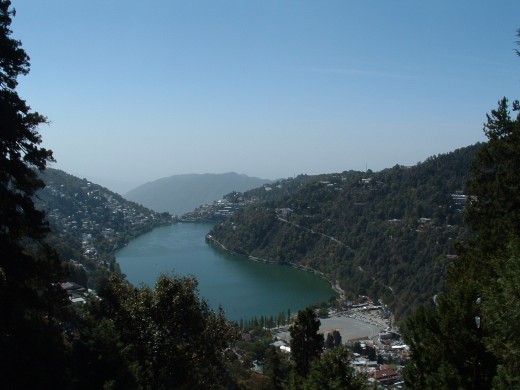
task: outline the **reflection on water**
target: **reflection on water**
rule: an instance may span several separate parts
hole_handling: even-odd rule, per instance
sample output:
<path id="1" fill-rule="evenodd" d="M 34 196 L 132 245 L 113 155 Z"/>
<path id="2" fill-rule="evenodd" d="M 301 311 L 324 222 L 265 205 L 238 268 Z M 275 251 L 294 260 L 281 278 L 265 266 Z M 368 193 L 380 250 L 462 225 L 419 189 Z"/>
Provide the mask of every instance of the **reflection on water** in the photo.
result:
<path id="1" fill-rule="evenodd" d="M 206 223 L 178 223 L 171 226 L 158 228 L 134 240 L 116 254 L 116 258 L 129 281 L 136 285 L 142 283 L 153 286 L 159 273 L 173 273 L 183 276 L 191 275 L 197 277 L 200 293 L 214 309 L 222 305 L 228 319 L 233 320 L 263 315 L 277 315 L 281 310 L 294 312 L 311 304 L 327 300 L 335 295 L 328 282 L 311 273 L 295 269 L 289 266 L 266 264 L 231 255 L 210 246 L 205 242 L 205 235 L 213 225 Z"/>

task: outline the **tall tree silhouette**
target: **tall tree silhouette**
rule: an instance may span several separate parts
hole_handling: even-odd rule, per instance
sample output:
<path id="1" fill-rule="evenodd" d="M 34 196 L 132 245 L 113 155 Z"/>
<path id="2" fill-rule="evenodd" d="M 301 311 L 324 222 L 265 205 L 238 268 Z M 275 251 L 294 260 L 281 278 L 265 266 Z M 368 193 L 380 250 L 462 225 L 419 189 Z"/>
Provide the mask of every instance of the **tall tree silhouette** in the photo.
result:
<path id="1" fill-rule="evenodd" d="M 515 370 L 508 367 L 513 355 L 518 363 L 517 342 L 504 334 L 502 325 L 518 315 L 518 310 L 510 307 L 507 316 L 501 308 L 503 298 L 518 290 L 518 274 L 513 272 L 518 256 L 518 241 L 520 237 L 520 117 L 512 118 L 509 112 L 507 98 L 502 98 L 488 116 L 483 128 L 488 140 L 477 155 L 472 167 L 472 175 L 468 183 L 471 198 L 466 209 L 466 220 L 474 235 L 463 245 L 459 246 L 459 256 L 448 270 L 447 291 L 436 298 L 436 307 L 421 308 L 407 320 L 405 336 L 411 347 L 413 360 L 406 370 L 405 377 L 410 388 L 451 388 L 486 389 L 495 384 L 501 389 L 498 379 L 503 384 L 518 383 L 518 379 L 511 374 Z M 513 111 L 520 111 L 520 104 L 516 100 L 513 104 Z M 508 267 L 514 275 L 506 278 Z M 498 334 L 504 336 L 500 345 Z"/>
<path id="2" fill-rule="evenodd" d="M 324 344 L 324 338 L 323 334 L 318 333 L 319 329 L 321 323 L 316 314 L 310 307 L 299 311 L 295 322 L 290 328 L 291 342 L 290 342 L 292 358 L 296 366 L 296 372 L 301 376 L 305 376 L 309 373 L 310 366 L 313 360 L 319 357 L 323 350 Z"/>
<path id="3" fill-rule="evenodd" d="M 0 314 L 0 382 L 4 388 L 49 388 L 60 383 L 63 373 L 63 337 L 58 321 L 60 309 L 66 306 L 66 298 L 58 285 L 61 268 L 55 254 L 40 241 L 48 230 L 43 213 L 35 209 L 33 199 L 36 190 L 43 187 L 43 183 L 38 177 L 38 170 L 43 170 L 52 158 L 52 152 L 40 146 L 41 140 L 37 127 L 46 122 L 46 118 L 31 109 L 16 91 L 18 76 L 29 73 L 29 58 L 18 41 L 11 37 L 10 24 L 15 13 L 9 0 L 0 0 Z"/>

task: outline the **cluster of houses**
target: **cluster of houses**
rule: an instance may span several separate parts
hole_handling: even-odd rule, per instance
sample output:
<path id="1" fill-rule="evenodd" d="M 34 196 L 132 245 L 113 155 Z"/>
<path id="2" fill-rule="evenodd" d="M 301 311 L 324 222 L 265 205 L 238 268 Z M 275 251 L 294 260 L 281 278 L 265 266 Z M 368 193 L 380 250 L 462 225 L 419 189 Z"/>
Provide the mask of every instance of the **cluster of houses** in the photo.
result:
<path id="1" fill-rule="evenodd" d="M 355 351 L 360 349 L 366 352 L 354 352 L 350 364 L 358 375 L 364 375 L 369 383 L 376 388 L 395 389 L 402 388 L 403 382 L 402 377 L 403 363 L 409 360 L 410 356 L 407 346 L 400 343 L 400 334 L 390 331 L 385 331 L 380 334 L 377 341 L 364 337 L 348 340 L 345 344 Z M 290 355 L 291 350 L 290 346 L 287 341 L 276 339 L 270 344 L 283 353 Z M 263 374 L 263 367 L 261 362 L 255 361 L 252 369 L 259 374 Z M 243 333 L 243 341 L 254 341 L 254 338 L 248 333 Z M 378 359 L 371 360 L 367 351 L 371 348 Z"/>
<path id="2" fill-rule="evenodd" d="M 350 364 L 357 374 L 362 375 L 367 378 L 368 383 L 374 388 L 399 389 L 403 387 L 402 373 L 405 365 L 410 359 L 409 347 L 402 342 L 400 333 L 392 328 L 391 314 L 383 305 L 377 306 L 367 297 L 361 297 L 355 302 L 347 302 L 348 309 L 341 312 L 331 312 L 330 317 L 334 320 L 340 317 L 345 318 L 346 326 L 349 326 L 348 321 L 362 321 L 368 326 L 382 330 L 374 336 L 365 336 L 344 340 L 343 344 L 353 351 Z M 273 338 L 271 344 L 281 352 L 290 356 L 291 351 L 290 338 L 286 326 L 271 331 Z M 244 341 L 255 342 L 255 337 L 246 332 L 241 336 Z M 263 373 L 261 362 L 255 362 L 253 370 L 258 373 Z"/>
<path id="3" fill-rule="evenodd" d="M 379 334 L 378 340 L 374 340 L 367 337 L 363 337 L 347 340 L 346 344 L 354 349 L 354 357 L 351 363 L 357 373 L 365 375 L 371 383 L 376 382 L 384 387 L 393 386 L 399 386 L 402 382 L 402 372 L 404 365 L 410 358 L 410 353 L 407 345 L 401 343 L 399 334 L 391 331 L 384 331 Z"/>
<path id="4" fill-rule="evenodd" d="M 205 204 L 190 212 L 184 214 L 181 218 L 182 221 L 208 221 L 212 222 L 221 221 L 229 217 L 239 210 L 244 208 L 258 200 L 254 197 L 249 198 L 245 198 L 242 193 L 234 192 L 227 195 L 222 199 L 216 201 L 211 204 Z"/>
<path id="5" fill-rule="evenodd" d="M 62 238 L 73 237 L 81 242 L 81 250 L 84 257 L 93 261 L 100 266 L 109 266 L 108 255 L 126 243 L 126 235 L 130 232 L 141 232 L 149 230 L 158 224 L 172 222 L 172 218 L 168 215 L 153 212 L 128 201 L 104 188 L 85 181 L 81 187 L 72 189 L 64 184 L 47 183 L 43 199 L 48 201 L 42 206 L 46 211 L 48 219 L 54 232 L 59 234 Z M 81 268 L 83 266 L 75 259 L 70 259 Z"/>
<path id="6" fill-rule="evenodd" d="M 89 297 L 93 297 L 97 298 L 97 294 L 93 290 L 85 288 L 85 287 L 73 282 L 68 281 L 60 284 L 61 288 L 66 291 L 69 299 L 73 304 L 85 304 L 89 298 Z"/>

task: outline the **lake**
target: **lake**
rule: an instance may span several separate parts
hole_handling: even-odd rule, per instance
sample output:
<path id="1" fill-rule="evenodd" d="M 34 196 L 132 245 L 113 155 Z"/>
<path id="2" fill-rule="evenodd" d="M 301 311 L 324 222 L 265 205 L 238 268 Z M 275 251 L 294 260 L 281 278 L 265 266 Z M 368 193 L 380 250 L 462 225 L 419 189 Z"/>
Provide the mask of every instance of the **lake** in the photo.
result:
<path id="1" fill-rule="evenodd" d="M 153 287 L 158 276 L 162 273 L 173 273 L 180 276 L 194 276 L 198 279 L 200 295 L 214 308 L 223 307 L 229 320 L 249 319 L 254 316 L 277 316 L 282 310 L 286 313 L 289 308 L 293 314 L 311 304 L 328 301 L 331 296 L 337 296 L 327 281 L 312 273 L 296 269 L 286 265 L 279 265 L 256 262 L 243 257 L 235 256 L 206 244 L 205 237 L 213 225 L 209 223 L 189 223 L 175 223 L 177 224 L 158 228 L 133 240 L 124 248 L 117 252 L 116 258 L 128 280 L 134 285 L 145 284 Z"/>

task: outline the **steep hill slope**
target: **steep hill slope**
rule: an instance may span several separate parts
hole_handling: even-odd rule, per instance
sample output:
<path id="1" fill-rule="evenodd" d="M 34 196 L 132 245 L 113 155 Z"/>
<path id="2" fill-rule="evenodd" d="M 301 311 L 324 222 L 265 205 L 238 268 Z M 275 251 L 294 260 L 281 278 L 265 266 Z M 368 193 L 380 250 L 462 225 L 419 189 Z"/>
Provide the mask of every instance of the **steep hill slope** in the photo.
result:
<path id="1" fill-rule="evenodd" d="M 463 239 L 467 233 L 463 224 L 462 211 L 466 200 L 464 192 L 470 164 L 480 145 L 475 145 L 446 154 L 433 157 L 413 167 L 398 166 L 379 172 L 348 172 L 315 176 L 304 176 L 279 182 L 245 193 L 245 197 L 257 197 L 258 201 L 216 226 L 210 234 L 217 241 L 231 251 L 272 261 L 293 263 L 321 271 L 331 280 L 338 281 L 349 297 L 354 297 L 362 293 L 381 299 L 403 315 L 414 305 L 428 301 L 442 289 L 446 267 L 453 261 L 455 251 L 453 243 Z"/>
<path id="2" fill-rule="evenodd" d="M 51 230 L 48 239 L 69 268 L 72 281 L 95 289 L 101 277 L 111 272 L 120 272 L 113 253 L 131 239 L 158 226 L 174 222 L 169 214 L 161 214 L 129 201 L 101 186 L 58 170 L 49 168 L 41 176 L 47 186 L 38 192 L 34 202 L 38 208 L 45 211 Z"/>
<path id="3" fill-rule="evenodd" d="M 242 192 L 262 185 L 270 181 L 232 172 L 221 174 L 197 174 L 175 175 L 144 184 L 130 191 L 123 196 L 127 199 L 136 202 L 156 211 L 161 212 L 166 211 L 173 215 L 181 215 L 194 209 L 203 204 L 209 204 L 216 200 L 221 199 L 224 195 L 234 191 L 238 191 Z"/>

